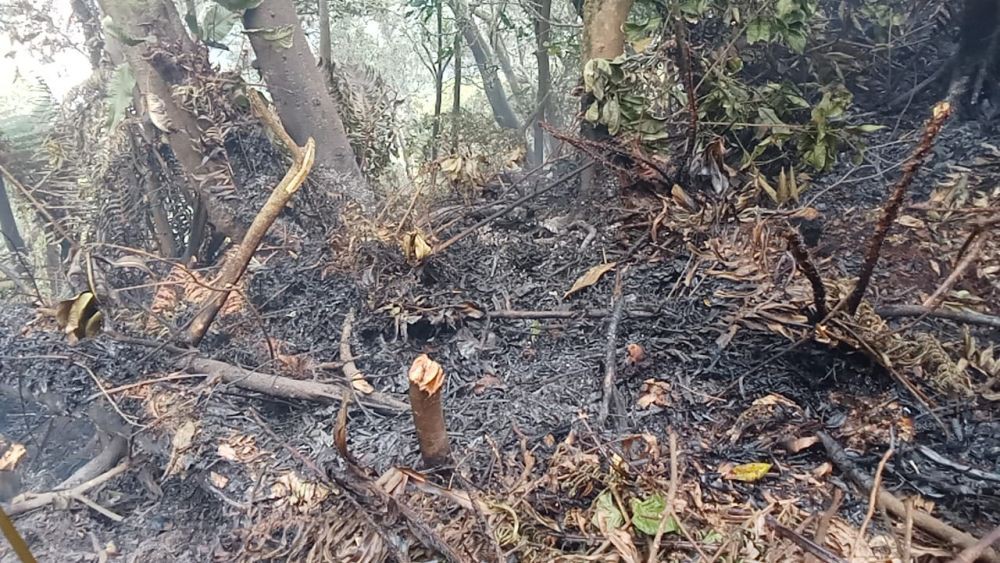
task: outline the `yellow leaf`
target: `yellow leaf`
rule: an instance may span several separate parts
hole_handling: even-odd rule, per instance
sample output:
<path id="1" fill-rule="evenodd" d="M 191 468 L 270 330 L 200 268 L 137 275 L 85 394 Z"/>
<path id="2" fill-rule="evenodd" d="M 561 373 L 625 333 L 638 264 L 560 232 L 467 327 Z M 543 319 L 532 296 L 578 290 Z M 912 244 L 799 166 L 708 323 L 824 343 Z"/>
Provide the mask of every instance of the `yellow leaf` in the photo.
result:
<path id="1" fill-rule="evenodd" d="M 85 324 L 87 319 L 86 315 L 87 309 L 93 300 L 93 294 L 86 290 L 75 298 L 70 306 L 65 326 L 63 328 L 64 332 L 68 334 L 72 333 L 76 333 L 81 324 Z"/>
<path id="2" fill-rule="evenodd" d="M 414 231 L 403 236 L 402 242 L 403 252 L 407 260 L 421 262 L 429 256 L 432 252 L 432 247 L 426 241 L 422 234 L 418 231 Z"/>
<path id="3" fill-rule="evenodd" d="M 599 281 L 602 276 L 616 266 L 616 262 L 609 262 L 595 266 L 591 268 L 576 280 L 572 287 L 564 294 L 564 299 L 581 290 L 593 285 Z"/>
<path id="4" fill-rule="evenodd" d="M 646 37 L 631 43 L 634 50 L 638 53 L 644 52 L 648 47 L 652 41 L 652 37 Z"/>
<path id="5" fill-rule="evenodd" d="M 731 468 L 723 478 L 747 482 L 753 482 L 761 479 L 770 471 L 772 464 L 764 462 L 757 462 L 738 465 Z"/>

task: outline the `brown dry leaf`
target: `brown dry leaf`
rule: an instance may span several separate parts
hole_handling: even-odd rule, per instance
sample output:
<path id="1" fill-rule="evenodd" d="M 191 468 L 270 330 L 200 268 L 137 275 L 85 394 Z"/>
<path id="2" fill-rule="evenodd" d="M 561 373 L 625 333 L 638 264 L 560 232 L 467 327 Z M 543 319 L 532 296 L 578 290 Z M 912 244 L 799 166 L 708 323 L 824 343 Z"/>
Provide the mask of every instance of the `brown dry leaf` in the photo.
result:
<path id="1" fill-rule="evenodd" d="M 692 213 L 696 213 L 699 207 L 696 201 L 688 195 L 686 191 L 678 184 L 674 184 L 671 189 L 671 195 L 674 202 L 687 211 Z"/>
<path id="2" fill-rule="evenodd" d="M 502 389 L 504 386 L 503 382 L 499 378 L 492 374 L 488 374 L 479 379 L 474 385 L 473 390 L 474 394 L 481 395 L 491 389 Z"/>
<path id="3" fill-rule="evenodd" d="M 315 506 L 322 502 L 329 494 L 329 490 L 320 484 L 304 481 L 294 473 L 286 473 L 277 479 L 271 487 L 272 496 L 282 499 L 288 504 L 297 507 L 303 513 L 307 513 Z"/>
<path id="4" fill-rule="evenodd" d="M 367 395 L 371 394 L 375 391 L 374 387 L 365 380 L 363 375 L 357 374 L 359 375 L 354 376 L 351 381 L 353 389 L 359 393 Z"/>
<path id="5" fill-rule="evenodd" d="M 229 482 L 229 478 L 213 471 L 210 471 L 210 481 L 215 487 L 219 489 L 223 489 L 227 486 Z"/>
<path id="6" fill-rule="evenodd" d="M 413 231 L 404 235 L 401 244 L 405 258 L 409 261 L 419 263 L 432 254 L 432 248 L 427 242 L 424 236 L 418 231 Z"/>
<path id="7" fill-rule="evenodd" d="M 644 348 L 640 344 L 634 343 L 629 343 L 626 347 L 627 358 L 626 359 L 626 363 L 630 365 L 637 365 L 645 359 L 646 355 Z"/>
<path id="8" fill-rule="evenodd" d="M 14 469 L 16 465 L 23 457 L 26 453 L 26 449 L 21 443 L 13 443 L 0 457 L 0 471 L 9 471 Z"/>
<path id="9" fill-rule="evenodd" d="M 818 479 L 823 478 L 831 474 L 833 468 L 832 463 L 827 461 L 828 462 L 824 462 L 815 468 L 811 471 L 812 476 Z"/>
<path id="10" fill-rule="evenodd" d="M 609 262 L 595 266 L 591 268 L 576 280 L 572 287 L 564 294 L 564 299 L 581 290 L 591 286 L 598 282 L 602 276 L 616 266 L 616 262 Z"/>
<path id="11" fill-rule="evenodd" d="M 786 441 L 785 446 L 786 450 L 792 453 L 797 453 L 812 446 L 813 445 L 819 442 L 819 438 L 815 436 L 810 436 Z"/>
<path id="12" fill-rule="evenodd" d="M 726 479 L 748 482 L 754 482 L 763 478 L 770 471 L 772 464 L 764 462 L 751 463 L 736 465 L 732 467 L 727 471 L 723 472 L 723 478 Z"/>
<path id="13" fill-rule="evenodd" d="M 415 359 L 408 372 L 408 379 L 411 384 L 416 384 L 420 390 L 430 395 L 436 393 L 444 383 L 445 376 L 442 367 L 436 362 L 432 360 L 425 354 L 421 354 Z"/>
<path id="14" fill-rule="evenodd" d="M 638 408 L 645 409 L 653 405 L 663 407 L 669 406 L 670 402 L 669 398 L 670 386 L 668 382 L 651 379 L 647 379 L 643 384 L 637 403 Z"/>

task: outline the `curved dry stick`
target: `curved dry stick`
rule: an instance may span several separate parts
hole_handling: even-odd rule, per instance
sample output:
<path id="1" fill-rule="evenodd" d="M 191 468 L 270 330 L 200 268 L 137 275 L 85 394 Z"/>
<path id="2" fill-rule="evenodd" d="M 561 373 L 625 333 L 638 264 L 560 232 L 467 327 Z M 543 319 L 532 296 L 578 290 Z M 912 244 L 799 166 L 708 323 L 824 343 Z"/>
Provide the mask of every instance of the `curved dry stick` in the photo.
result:
<path id="1" fill-rule="evenodd" d="M 242 275 L 267 231 L 288 202 L 305 180 L 312 168 L 315 157 L 315 140 L 309 138 L 299 161 L 297 157 L 282 180 L 275 188 L 248 229 L 235 254 L 223 264 L 219 277 L 219 282 L 225 289 L 209 297 L 201 310 L 189 324 L 185 337 L 186 344 L 197 347 Z"/>

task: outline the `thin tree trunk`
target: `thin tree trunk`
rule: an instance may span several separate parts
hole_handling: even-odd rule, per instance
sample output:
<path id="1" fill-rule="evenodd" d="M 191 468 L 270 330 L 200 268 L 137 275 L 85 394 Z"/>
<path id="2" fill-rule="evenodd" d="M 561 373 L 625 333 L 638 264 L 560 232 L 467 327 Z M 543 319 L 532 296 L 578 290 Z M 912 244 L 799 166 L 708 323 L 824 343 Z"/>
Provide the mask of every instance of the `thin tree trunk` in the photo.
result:
<path id="1" fill-rule="evenodd" d="M 432 128 L 431 147 L 431 159 L 436 160 L 439 149 L 439 144 L 441 113 L 443 101 L 443 78 L 445 67 L 443 48 L 443 9 L 442 4 L 439 0 L 436 4 L 436 22 L 437 52 L 435 66 L 435 98 Z"/>
<path id="2" fill-rule="evenodd" d="M 452 116 L 451 149 L 453 153 L 457 150 L 459 139 L 459 128 L 461 109 L 461 96 L 462 66 L 462 34 L 456 31 L 454 39 L 454 66 L 455 64 L 454 77 L 452 108 L 451 112 Z"/>
<path id="3" fill-rule="evenodd" d="M 22 253 L 26 250 L 26 246 L 18 228 L 9 197 L 6 191 L 4 179 L 2 174 L 0 174 L 0 226 L 4 239 L 4 243 L 10 252 L 15 253 Z"/>
<path id="4" fill-rule="evenodd" d="M 501 127 L 516 130 L 520 128 L 519 120 L 510 105 L 505 90 L 497 74 L 497 66 L 494 55 L 482 36 L 478 28 L 471 18 L 467 4 L 465 0 L 449 0 L 458 26 L 474 58 L 483 82 L 485 93 L 493 111 L 495 120 Z"/>
<path id="5" fill-rule="evenodd" d="M 583 26 L 581 52 L 581 61 L 584 67 L 593 58 L 613 59 L 624 52 L 624 34 L 622 27 L 633 4 L 633 0 L 584 0 L 582 8 Z M 581 137 L 597 141 L 608 136 L 607 127 L 593 124 L 581 119 Z M 581 194 L 587 196 L 591 194 L 597 173 L 596 167 L 589 167 L 581 176 Z M 588 93 L 581 97 L 581 112 L 585 111 L 595 100 L 593 94 Z"/>
<path id="6" fill-rule="evenodd" d="M 319 64 L 324 70 L 327 74 L 332 61 L 331 29 L 330 28 L 331 24 L 329 8 L 329 0 L 318 0 L 318 8 L 320 32 L 320 43 L 319 54 L 320 60 Z"/>
<path id="7" fill-rule="evenodd" d="M 335 101 L 328 93 L 325 80 L 310 49 L 291 0 L 264 0 L 259 6 L 244 13 L 243 20 L 265 81 L 283 125 L 295 142 L 302 147 L 310 136 L 316 140 L 316 164 L 338 175 L 339 191 L 363 206 L 370 207 L 374 202 L 374 193 L 362 174 L 348 138 Z"/>
<path id="8" fill-rule="evenodd" d="M 551 85 L 551 79 L 550 60 L 548 50 L 548 43 L 550 39 L 550 24 L 552 0 L 535 0 L 534 6 L 536 11 L 535 15 L 536 56 L 538 71 L 538 81 L 536 95 L 537 115 L 533 123 L 534 145 L 534 160 L 536 164 L 541 164 L 544 160 L 545 135 L 541 125 L 547 118 Z"/>

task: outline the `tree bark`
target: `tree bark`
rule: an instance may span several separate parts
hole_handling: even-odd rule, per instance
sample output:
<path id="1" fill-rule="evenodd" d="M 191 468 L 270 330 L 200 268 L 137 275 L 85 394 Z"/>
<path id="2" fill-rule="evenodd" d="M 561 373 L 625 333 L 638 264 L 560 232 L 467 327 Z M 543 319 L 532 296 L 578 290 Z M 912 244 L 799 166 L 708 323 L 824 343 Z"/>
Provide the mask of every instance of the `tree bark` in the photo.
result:
<path id="1" fill-rule="evenodd" d="M 340 191 L 364 207 L 370 207 L 374 202 L 374 194 L 363 176 L 351 146 L 335 102 L 327 90 L 325 80 L 310 49 L 294 9 L 293 0 L 264 0 L 259 6 L 244 13 L 243 22 L 249 36 L 262 74 L 283 125 L 295 142 L 301 147 L 310 136 L 316 140 L 316 164 L 336 174 Z"/>
<path id="2" fill-rule="evenodd" d="M 2 174 L 0 174 L 0 231 L 2 231 L 5 245 L 11 253 L 22 253 L 26 250 L 26 246 L 18 228 L 9 197 L 6 191 L 4 179 Z"/>
<path id="3" fill-rule="evenodd" d="M 626 20 L 634 0 L 583 0 L 582 11 L 583 26 L 581 50 L 581 61 L 584 68 L 590 60 L 597 58 L 612 59 L 624 53 L 624 33 L 622 27 Z M 588 139 L 597 140 L 608 137 L 606 126 L 592 124 L 585 120 L 581 120 L 581 136 Z M 597 171 L 594 167 L 590 167 L 581 176 L 581 194 L 586 196 L 591 194 Z M 585 111 L 595 100 L 592 94 L 586 92 L 581 99 L 581 112 Z"/>
<path id="4" fill-rule="evenodd" d="M 437 46 L 435 66 L 435 99 L 432 128 L 431 147 L 431 159 L 436 160 L 439 150 L 439 142 L 441 118 L 441 114 L 443 102 L 443 79 L 445 67 L 443 43 L 443 9 L 441 1 L 436 3 L 436 28 Z"/>
<path id="5" fill-rule="evenodd" d="M 162 102 L 164 113 L 174 129 L 167 134 L 169 144 L 186 176 L 189 192 L 205 199 L 210 220 L 216 227 L 234 240 L 240 240 L 245 232 L 245 228 L 228 207 L 200 188 L 199 176 L 216 173 L 229 177 L 227 164 L 211 159 L 205 160 L 198 147 L 202 134 L 196 118 L 178 105 L 172 97 L 173 86 L 182 85 L 187 77 L 182 66 L 162 55 L 165 51 L 173 55 L 196 53 L 203 57 L 207 68 L 207 53 L 190 38 L 172 0 L 101 0 L 101 8 L 130 39 L 129 44 L 136 40 L 134 45 L 120 44 L 121 51 L 132 70 L 144 101 L 152 94 Z M 154 54 L 152 41 L 142 39 L 155 34 L 157 50 Z"/>
<path id="6" fill-rule="evenodd" d="M 510 105 L 506 93 L 497 73 L 497 66 L 494 55 L 482 36 L 476 24 L 472 21 L 466 0 L 449 0 L 458 26 L 474 58 L 483 82 L 485 93 L 493 111 L 495 120 L 501 127 L 515 130 L 520 128 L 519 120 Z"/>
<path id="7" fill-rule="evenodd" d="M 534 163 L 541 164 L 544 160 L 545 135 L 541 125 L 547 118 L 551 85 L 551 79 L 550 60 L 548 52 L 548 43 L 550 39 L 550 24 L 552 0 L 534 0 L 534 12 L 536 44 L 536 58 L 538 67 L 536 97 L 536 117 L 533 123 L 534 147 Z"/>

